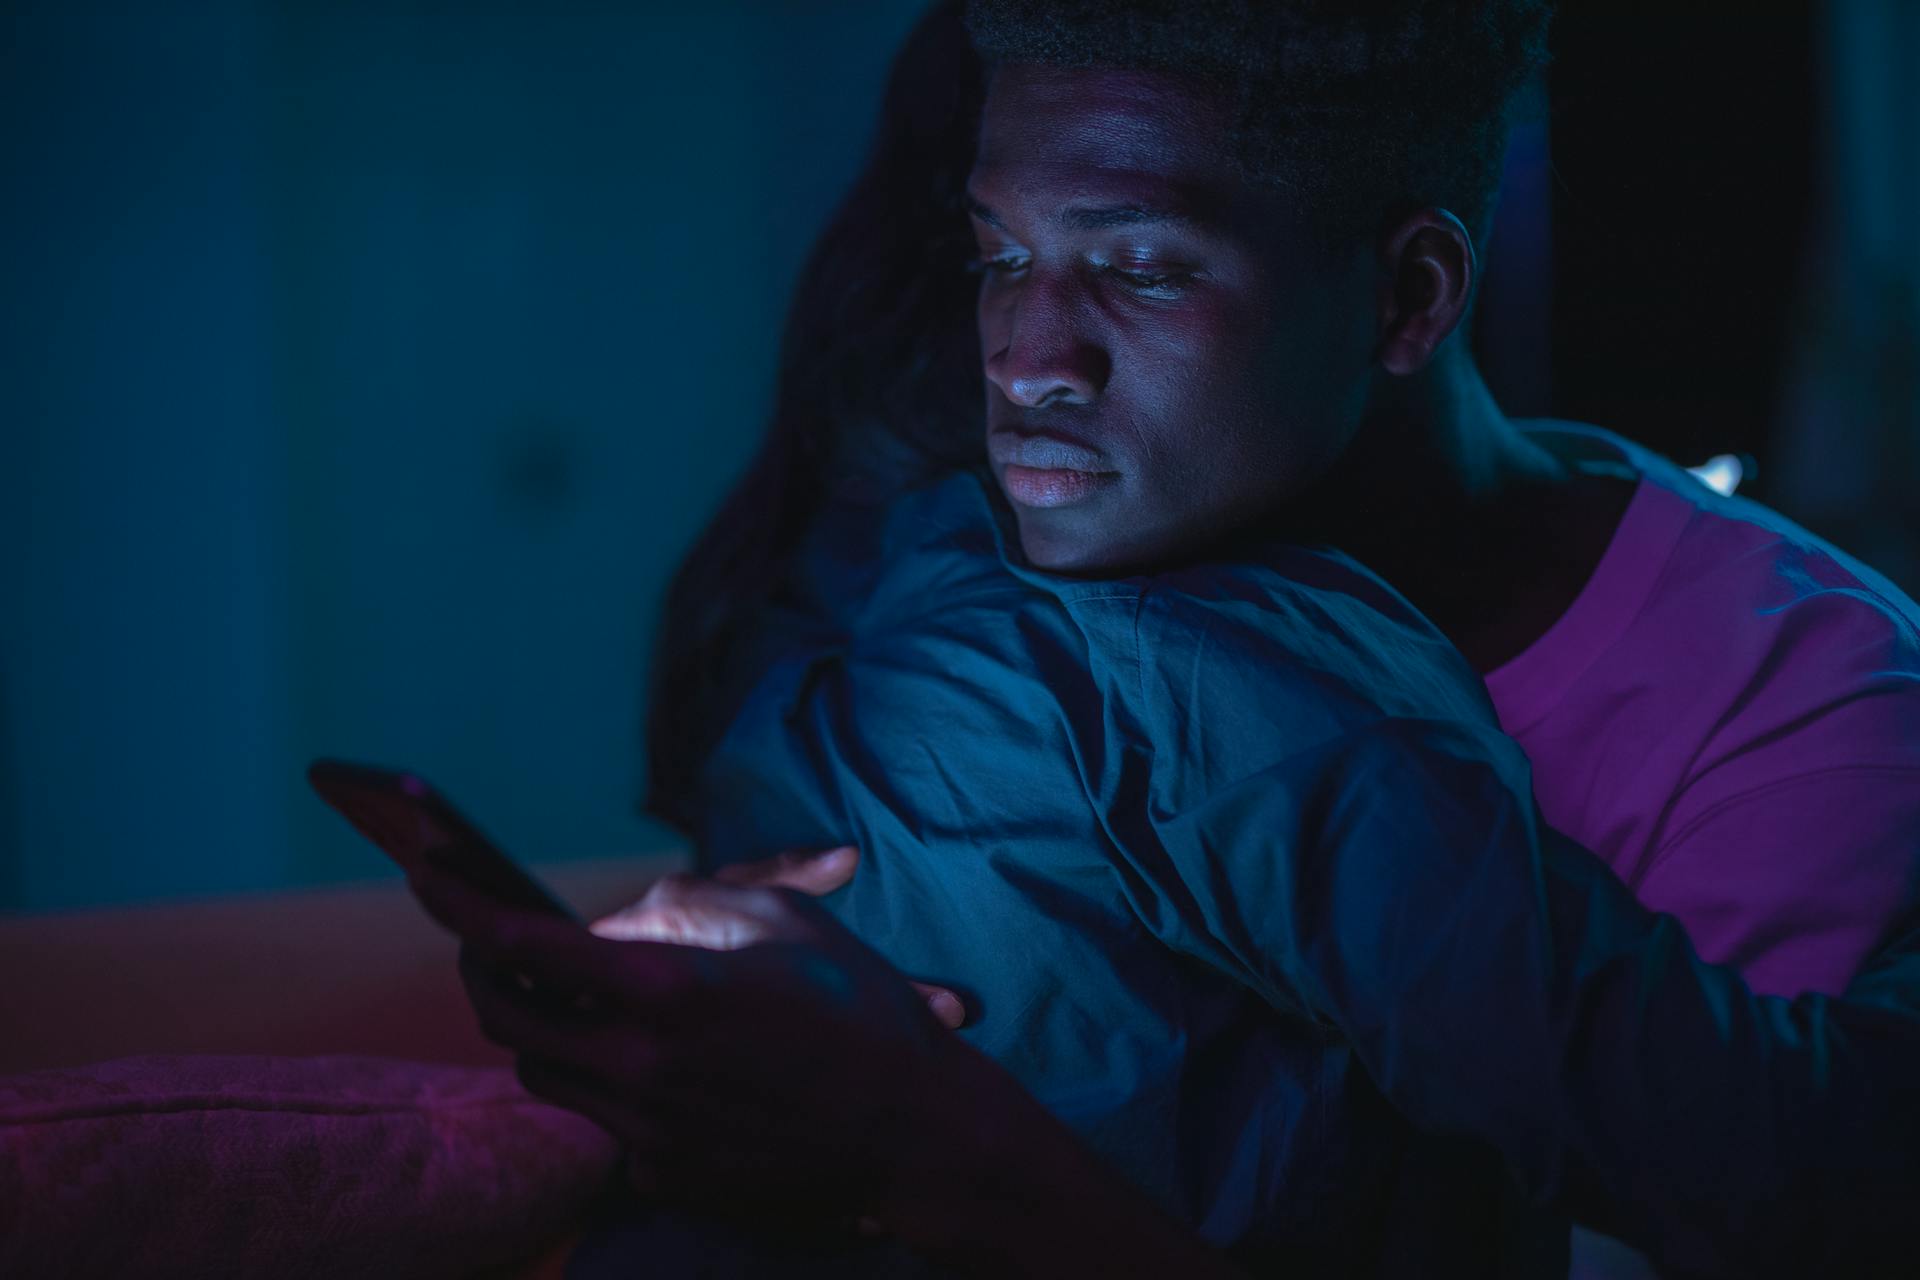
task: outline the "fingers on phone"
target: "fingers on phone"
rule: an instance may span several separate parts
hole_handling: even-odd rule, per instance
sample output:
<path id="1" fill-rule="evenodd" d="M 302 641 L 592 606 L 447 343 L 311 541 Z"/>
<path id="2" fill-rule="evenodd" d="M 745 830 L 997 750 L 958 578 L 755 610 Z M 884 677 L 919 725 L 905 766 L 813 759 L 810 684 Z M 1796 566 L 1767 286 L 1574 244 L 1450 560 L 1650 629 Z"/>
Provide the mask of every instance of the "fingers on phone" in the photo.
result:
<path id="1" fill-rule="evenodd" d="M 965 1024 L 967 1015 L 964 1003 L 956 993 L 943 987 L 915 981 L 913 985 L 926 1001 L 930 1010 L 941 1023 L 950 1029 L 957 1030 Z"/>
<path id="2" fill-rule="evenodd" d="M 847 845 L 821 850 L 790 850 L 759 861 L 731 865 L 716 872 L 714 878 L 724 883 L 740 887 L 762 887 L 794 889 L 816 897 L 830 893 L 851 881 L 858 867 L 860 855 L 856 846 Z"/>

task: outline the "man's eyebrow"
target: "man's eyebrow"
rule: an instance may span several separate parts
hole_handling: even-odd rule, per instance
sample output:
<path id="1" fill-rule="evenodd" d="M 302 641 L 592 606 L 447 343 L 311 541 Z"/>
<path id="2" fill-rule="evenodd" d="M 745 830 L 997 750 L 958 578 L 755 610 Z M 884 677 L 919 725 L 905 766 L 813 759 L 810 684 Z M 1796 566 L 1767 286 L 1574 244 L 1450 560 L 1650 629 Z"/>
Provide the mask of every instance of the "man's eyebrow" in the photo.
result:
<path id="1" fill-rule="evenodd" d="M 1054 215 L 1054 221 L 1068 230 L 1102 230 L 1125 226 L 1164 223 L 1190 223 L 1194 220 L 1191 215 L 1174 208 L 1131 204 L 1097 207 L 1069 207 Z M 993 210 L 968 192 L 963 199 L 968 213 L 989 227 L 1005 230 L 1004 222 Z"/>
<path id="2" fill-rule="evenodd" d="M 1124 226 L 1165 223 L 1184 223 L 1192 221 L 1190 216 L 1175 209 L 1132 205 L 1087 208 L 1083 207 L 1069 208 L 1060 212 L 1055 220 L 1070 230 L 1101 230 Z"/>
<path id="3" fill-rule="evenodd" d="M 970 192 L 965 192 L 964 199 L 966 210 L 972 217 L 993 228 L 1004 230 L 1004 223 L 993 210 L 979 200 Z"/>

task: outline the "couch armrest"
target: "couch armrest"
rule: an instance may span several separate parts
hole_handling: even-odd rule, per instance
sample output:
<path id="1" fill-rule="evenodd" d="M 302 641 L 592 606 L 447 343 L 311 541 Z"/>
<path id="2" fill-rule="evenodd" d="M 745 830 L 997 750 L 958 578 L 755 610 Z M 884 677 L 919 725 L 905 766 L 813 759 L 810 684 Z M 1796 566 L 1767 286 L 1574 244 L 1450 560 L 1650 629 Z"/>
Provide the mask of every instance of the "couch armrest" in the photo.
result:
<path id="1" fill-rule="evenodd" d="M 455 942 L 424 915 L 398 880 L 171 904 L 0 917 L 0 1075 L 154 1053 L 314 1055 L 341 1053 L 478 1065 L 505 1064 L 509 1056 L 479 1037 L 457 977 Z M 685 854 L 676 850 L 624 858 L 538 865 L 535 872 L 591 919 L 636 898 L 659 876 L 686 866 Z"/>

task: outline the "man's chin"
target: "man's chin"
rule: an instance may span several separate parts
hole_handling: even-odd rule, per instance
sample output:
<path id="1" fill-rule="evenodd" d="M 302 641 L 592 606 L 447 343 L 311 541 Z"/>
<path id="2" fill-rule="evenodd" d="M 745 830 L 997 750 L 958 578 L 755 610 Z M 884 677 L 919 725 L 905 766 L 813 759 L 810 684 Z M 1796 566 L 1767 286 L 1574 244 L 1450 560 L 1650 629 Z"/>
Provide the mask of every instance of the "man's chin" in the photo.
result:
<path id="1" fill-rule="evenodd" d="M 1021 549 L 1027 561 L 1034 569 L 1066 575 L 1111 576 L 1133 571 L 1151 557 L 1129 539 L 1107 536 L 1096 521 L 1059 521 L 1052 513 L 1020 512 L 1016 516 Z"/>

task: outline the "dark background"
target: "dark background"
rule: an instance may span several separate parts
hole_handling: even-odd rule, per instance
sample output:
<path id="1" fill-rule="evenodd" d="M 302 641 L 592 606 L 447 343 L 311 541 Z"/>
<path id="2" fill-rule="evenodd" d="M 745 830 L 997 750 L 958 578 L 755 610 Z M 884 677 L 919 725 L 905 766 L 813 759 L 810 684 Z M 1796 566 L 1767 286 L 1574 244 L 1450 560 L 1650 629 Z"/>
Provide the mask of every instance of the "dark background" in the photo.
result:
<path id="1" fill-rule="evenodd" d="M 709 4 L 93 3 L 13 3 L 0 7 L 0 835 L 0 909 L 40 909 L 379 876 L 383 862 L 305 792 L 300 767 L 316 753 L 401 762 L 422 770 L 531 861 L 657 849 L 665 837 L 634 817 L 643 662 L 665 576 L 752 446 L 766 404 L 780 312 L 800 256 L 859 160 L 887 59 L 919 8 L 912 0 Z M 1691 463 L 1732 450 L 1760 461 L 1752 491 L 1913 587 L 1920 578 L 1920 409 L 1915 387 L 1920 206 L 1920 6 L 1894 0 L 1635 7 L 1593 0 L 1563 5 L 1552 66 L 1514 143 L 1477 341 L 1508 409 L 1599 422 Z"/>

